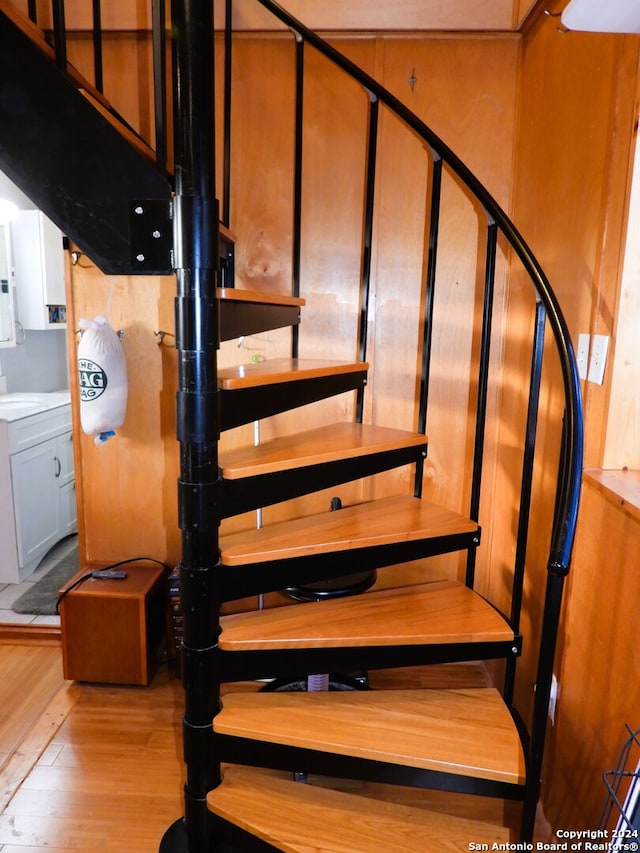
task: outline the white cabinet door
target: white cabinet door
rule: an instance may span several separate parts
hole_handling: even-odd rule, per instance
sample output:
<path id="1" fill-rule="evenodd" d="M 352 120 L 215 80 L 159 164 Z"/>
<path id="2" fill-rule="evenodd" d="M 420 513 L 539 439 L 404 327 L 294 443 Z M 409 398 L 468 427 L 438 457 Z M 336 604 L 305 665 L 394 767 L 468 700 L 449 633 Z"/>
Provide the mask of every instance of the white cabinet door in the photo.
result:
<path id="1" fill-rule="evenodd" d="M 43 556 L 59 540 L 60 518 L 60 506 L 59 479 L 56 475 L 60 464 L 56 453 L 58 445 L 57 439 L 52 439 L 11 456 L 11 466 L 19 566 L 22 567 Z"/>
<path id="2" fill-rule="evenodd" d="M 19 322 L 27 329 L 66 329 L 66 302 L 62 232 L 39 210 L 22 210 L 12 223 L 10 231 L 15 272 L 15 292 Z"/>
<path id="3" fill-rule="evenodd" d="M 75 481 L 72 480 L 59 488 L 60 514 L 60 537 L 63 538 L 77 531 L 77 507 Z"/>
<path id="4" fill-rule="evenodd" d="M 74 467 L 73 446 L 72 433 L 69 432 L 57 437 L 56 442 L 56 458 L 58 461 L 56 464 L 56 470 L 59 488 L 65 485 L 74 478 Z"/>
<path id="5" fill-rule="evenodd" d="M 74 472 L 73 439 L 72 432 L 68 433 L 59 436 L 56 440 L 56 469 L 58 484 L 58 492 L 60 508 L 59 520 L 60 524 L 59 536 L 62 538 L 77 531 L 77 507 Z"/>

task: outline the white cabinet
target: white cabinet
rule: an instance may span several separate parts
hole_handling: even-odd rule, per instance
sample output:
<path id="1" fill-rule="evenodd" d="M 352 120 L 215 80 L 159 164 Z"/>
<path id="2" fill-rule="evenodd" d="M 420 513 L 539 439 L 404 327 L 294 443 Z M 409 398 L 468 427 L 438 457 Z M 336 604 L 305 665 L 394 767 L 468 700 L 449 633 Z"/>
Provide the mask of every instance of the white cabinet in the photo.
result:
<path id="1" fill-rule="evenodd" d="M 25 329 L 57 329 L 66 328 L 66 303 L 63 240 L 61 231 L 39 210 L 22 210 L 12 223 L 10 228 L 15 279 L 15 292 L 18 320 Z"/>
<path id="2" fill-rule="evenodd" d="M 65 405 L 7 422 L 0 419 L 0 499 L 5 510 L 0 521 L 0 552 L 4 556 L 0 563 L 0 582 L 20 583 L 29 576 L 43 557 L 56 542 L 77 530 L 77 523 L 70 405 Z"/>
<path id="3" fill-rule="evenodd" d="M 15 328 L 14 279 L 8 225 L 0 219 L 0 347 L 11 347 L 16 345 Z"/>

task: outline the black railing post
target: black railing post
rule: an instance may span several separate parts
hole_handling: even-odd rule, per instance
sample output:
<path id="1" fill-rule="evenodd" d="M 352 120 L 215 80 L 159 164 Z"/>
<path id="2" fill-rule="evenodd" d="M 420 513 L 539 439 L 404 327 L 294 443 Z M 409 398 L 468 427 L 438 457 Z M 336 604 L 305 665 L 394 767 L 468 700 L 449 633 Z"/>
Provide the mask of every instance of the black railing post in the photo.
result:
<path id="1" fill-rule="evenodd" d="M 161 174 L 167 175 L 167 122 L 166 85 L 166 75 L 165 0 L 152 0 L 152 35 L 153 57 L 154 105 L 155 135 L 156 165 Z"/>
<path id="2" fill-rule="evenodd" d="M 225 5 L 224 63 L 223 144 L 223 194 L 222 221 L 228 227 L 230 223 L 231 164 L 231 120 L 232 98 L 232 44 L 233 22 L 233 7 L 232 0 L 226 0 Z"/>
<path id="3" fill-rule="evenodd" d="M 379 109 L 379 101 L 376 95 L 368 91 L 370 100 L 367 154 L 367 164 L 364 213 L 360 307 L 358 354 L 358 361 L 366 361 L 368 332 L 373 234 L 377 150 Z M 357 391 L 356 410 L 356 421 L 362 424 L 364 409 L 364 386 Z"/>
<path id="4" fill-rule="evenodd" d="M 103 70 L 102 47 L 101 5 L 101 0 L 93 0 L 93 38 L 94 60 L 94 83 L 96 88 L 99 92 L 103 92 Z"/>
<path id="5" fill-rule="evenodd" d="M 521 486 L 515 556 L 510 617 L 514 631 L 519 631 L 523 593 L 533 482 L 533 472 L 544 348 L 546 312 L 541 302 L 537 300 L 536 307 L 533 341 L 527 416 L 522 467 Z M 512 703 L 515 683 L 515 658 L 509 658 L 506 665 L 504 687 L 504 699 L 509 705 Z"/>
<path id="6" fill-rule="evenodd" d="M 177 284 L 176 313 L 176 341 L 179 369 L 179 388 L 177 396 L 177 432 L 180 443 L 180 477 L 178 485 L 179 523 L 182 535 L 181 588 L 184 619 L 183 658 L 183 681 L 185 690 L 184 749 L 186 768 L 185 803 L 185 829 L 190 851 L 213 850 L 212 818 L 206 807 L 206 793 L 220 783 L 220 766 L 214 753 L 212 719 L 219 709 L 219 689 L 213 671 L 213 655 L 219 632 L 219 602 L 214 578 L 219 565 L 218 529 L 219 525 L 217 440 L 219 436 L 217 377 L 218 319 L 216 292 L 218 259 L 218 213 L 215 198 L 214 152 L 214 41 L 213 4 L 208 0 L 173 0 L 172 11 L 174 58 L 174 139 L 175 161 L 174 243 Z"/>
<path id="7" fill-rule="evenodd" d="M 418 421 L 417 428 L 419 433 L 426 434 L 430 377 L 430 373 L 435 297 L 436 273 L 442 185 L 442 174 L 443 160 L 432 151 L 432 159 L 430 197 L 428 252 L 426 274 L 424 316 L 422 320 L 422 347 Z M 420 460 L 416 464 L 414 491 L 416 497 L 422 497 L 424 460 Z"/>
<path id="8" fill-rule="evenodd" d="M 498 228 L 495 222 L 490 218 L 488 223 L 485 268 L 482 330 L 480 348 L 476 410 L 476 420 L 470 505 L 470 518 L 475 521 L 479 521 L 479 514 L 483 468 L 490 353 L 493 312 L 493 303 L 495 284 L 495 272 Z M 473 587 L 475 576 L 476 550 L 474 546 L 468 552 L 465 583 L 468 587 Z"/>
<path id="9" fill-rule="evenodd" d="M 298 34 L 294 33 L 296 41 L 296 78 L 295 103 L 294 177 L 293 198 L 294 205 L 293 214 L 292 265 L 292 296 L 300 297 L 301 253 L 302 192 L 303 140 L 304 81 L 304 41 Z M 292 328 L 292 357 L 297 359 L 299 352 L 299 326 L 295 325 Z"/>
<path id="10" fill-rule="evenodd" d="M 540 796 L 542 767 L 554 662 L 561 608 L 564 583 L 564 576 L 548 573 L 547 580 L 537 675 L 535 685 L 534 709 L 527 760 L 527 783 L 524 797 L 520 839 L 529 842 L 533 836 L 537 803 Z"/>
<path id="11" fill-rule="evenodd" d="M 66 74 L 67 66 L 66 35 L 65 13 L 64 0 L 53 0 L 52 4 L 54 43 L 56 63 Z"/>

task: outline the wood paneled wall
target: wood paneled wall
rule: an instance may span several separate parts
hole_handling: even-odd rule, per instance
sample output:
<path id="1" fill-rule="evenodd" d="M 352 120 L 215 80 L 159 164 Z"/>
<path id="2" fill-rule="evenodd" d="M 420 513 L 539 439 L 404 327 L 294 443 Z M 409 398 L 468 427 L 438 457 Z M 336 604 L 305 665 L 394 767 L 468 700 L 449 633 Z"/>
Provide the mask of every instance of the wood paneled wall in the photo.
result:
<path id="1" fill-rule="evenodd" d="M 537 253 L 562 303 L 574 344 L 580 332 L 614 335 L 625 227 L 631 145 L 635 131 L 638 42 L 636 37 L 558 32 L 555 20 L 541 16 L 523 40 L 520 92 L 520 117 L 513 217 Z M 625 734 L 624 723 L 637 727 L 637 686 L 640 676 L 637 657 L 629 653 L 629 618 L 612 615 L 638 599 L 636 560 L 640 529 L 623 511 L 590 487 L 585 486 L 556 663 L 559 691 L 555 725 L 549 725 L 547 758 L 543 787 L 543 806 L 553 828 L 595 828 L 606 793 L 600 772 L 614 765 Z M 586 430 L 586 466 L 601 465 L 609 394 L 610 370 L 603 386 L 583 383 Z M 533 531 L 533 552 L 539 550 L 538 535 Z M 527 610 L 534 615 L 540 608 L 535 603 Z M 558 371 L 552 361 L 547 370 Z M 543 431 L 541 441 L 550 441 Z"/>

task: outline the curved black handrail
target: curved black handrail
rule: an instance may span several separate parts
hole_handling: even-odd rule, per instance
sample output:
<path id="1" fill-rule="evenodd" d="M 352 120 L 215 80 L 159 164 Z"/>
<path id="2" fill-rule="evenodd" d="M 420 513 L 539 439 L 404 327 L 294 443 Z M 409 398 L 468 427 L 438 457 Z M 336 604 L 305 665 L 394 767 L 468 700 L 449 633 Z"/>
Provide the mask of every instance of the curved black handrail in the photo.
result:
<path id="1" fill-rule="evenodd" d="M 576 526 L 582 475 L 583 439 L 583 422 L 580 384 L 574 352 L 565 318 L 548 278 L 527 243 L 507 214 L 468 167 L 444 142 L 441 138 L 395 96 L 367 73 L 293 16 L 273 0 L 256 0 L 296 34 L 357 81 L 416 133 L 447 166 L 456 174 L 483 206 L 490 221 L 495 223 L 519 258 L 546 310 L 547 318 L 555 340 L 563 378 L 565 401 L 565 418 L 558 488 L 548 567 L 550 574 L 564 575 L 568 574 Z"/>

